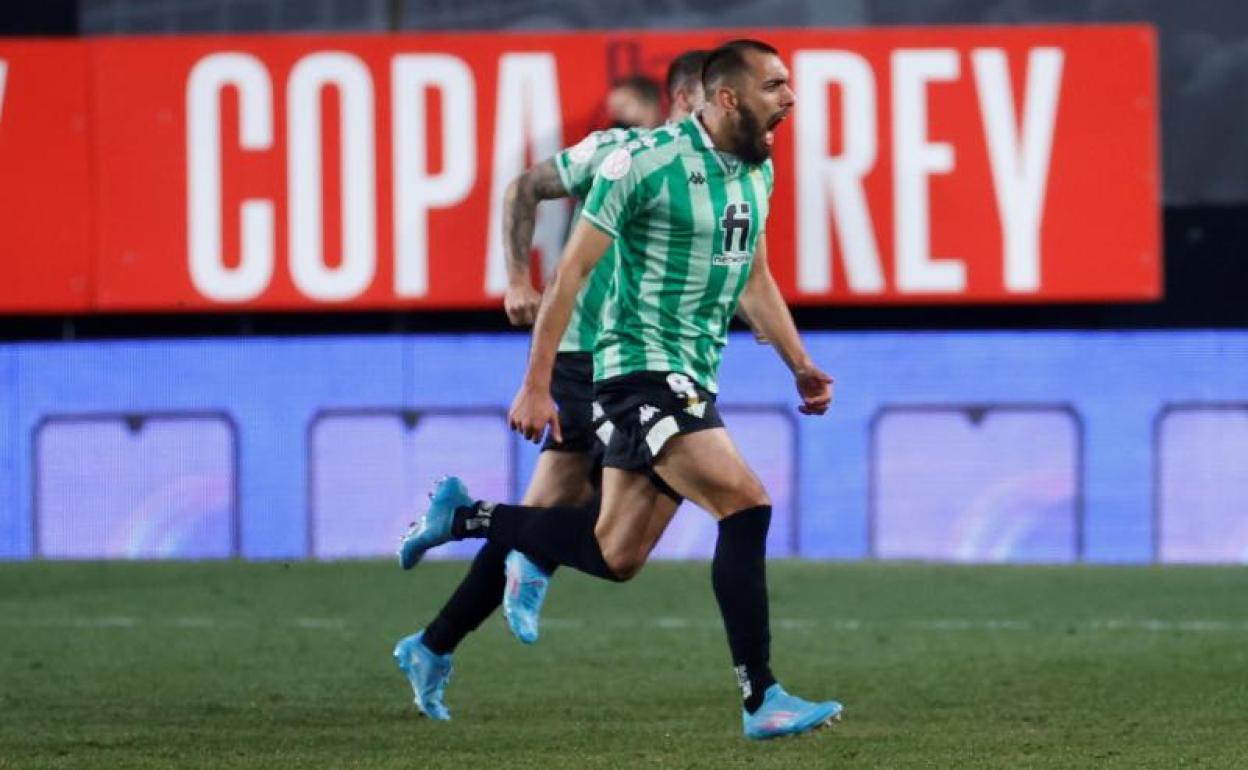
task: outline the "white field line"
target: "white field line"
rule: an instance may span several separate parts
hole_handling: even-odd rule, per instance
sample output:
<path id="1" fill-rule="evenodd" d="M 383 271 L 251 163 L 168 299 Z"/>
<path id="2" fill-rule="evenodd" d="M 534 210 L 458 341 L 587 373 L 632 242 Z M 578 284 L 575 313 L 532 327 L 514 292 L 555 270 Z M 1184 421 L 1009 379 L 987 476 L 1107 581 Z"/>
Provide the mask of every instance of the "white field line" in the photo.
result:
<path id="1" fill-rule="evenodd" d="M 944 633 L 981 632 L 1064 632 L 1070 629 L 1086 632 L 1211 633 L 1248 633 L 1248 619 L 1194 619 L 1174 620 L 1150 618 L 1099 618 L 1066 621 L 1056 620 L 1041 622 L 1016 619 L 989 619 L 947 618 L 871 620 L 838 618 L 797 618 L 781 617 L 772 619 L 772 628 L 789 631 L 865 632 L 891 630 Z M 203 616 L 142 617 L 105 615 L 95 616 L 25 618 L 0 618 L 0 628 L 154 629 L 169 628 L 192 630 L 238 627 L 253 624 L 244 619 Z M 640 625 L 651 629 L 677 631 L 689 629 L 722 631 L 722 622 L 716 617 L 656 616 L 640 622 L 628 618 L 611 621 L 593 620 L 592 627 L 632 628 Z M 275 619 L 276 624 L 300 629 L 340 631 L 356 626 L 343 617 L 291 617 Z M 571 617 L 545 617 L 540 621 L 545 628 L 575 630 L 590 627 L 590 623 L 583 619 Z"/>

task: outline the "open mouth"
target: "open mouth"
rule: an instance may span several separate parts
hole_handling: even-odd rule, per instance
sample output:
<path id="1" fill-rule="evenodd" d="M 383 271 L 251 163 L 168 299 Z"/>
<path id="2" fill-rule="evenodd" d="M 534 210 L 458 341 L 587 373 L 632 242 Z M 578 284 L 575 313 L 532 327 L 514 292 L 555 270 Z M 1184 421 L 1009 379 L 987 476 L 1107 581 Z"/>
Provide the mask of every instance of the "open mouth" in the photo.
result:
<path id="1" fill-rule="evenodd" d="M 766 129 L 764 136 L 764 142 L 769 147 L 773 146 L 775 135 L 775 128 L 788 117 L 789 112 L 787 109 L 773 115 L 767 122 Z"/>

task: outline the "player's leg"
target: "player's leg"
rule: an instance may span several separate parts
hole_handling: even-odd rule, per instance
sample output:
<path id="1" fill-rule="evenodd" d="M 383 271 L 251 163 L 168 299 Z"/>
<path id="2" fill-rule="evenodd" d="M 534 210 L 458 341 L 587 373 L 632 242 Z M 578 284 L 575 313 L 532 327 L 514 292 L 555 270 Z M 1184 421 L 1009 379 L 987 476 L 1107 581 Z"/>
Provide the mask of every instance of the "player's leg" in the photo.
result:
<path id="1" fill-rule="evenodd" d="M 499 606 L 503 599 L 505 584 L 505 562 L 510 549 L 487 541 L 478 552 L 465 576 L 452 595 L 425 629 L 423 643 L 436 655 L 450 654 L 468 634 L 476 630 Z M 547 451 L 541 454 L 525 495 L 525 505 L 584 505 L 592 495 L 592 486 L 589 481 L 592 459 L 583 452 Z"/>
<path id="2" fill-rule="evenodd" d="M 663 374 L 644 374 L 624 376 L 598 392 L 592 433 L 605 444 L 601 501 L 598 508 L 565 506 L 529 507 L 472 501 L 458 481 L 442 484 L 421 528 L 405 539 L 405 567 L 414 563 L 425 550 L 450 538 L 485 537 L 523 552 L 540 563 L 566 565 L 595 576 L 614 581 L 627 580 L 637 573 L 662 529 L 674 513 L 680 499 L 648 468 L 652 461 L 645 431 L 668 411 L 685 407 L 665 382 Z"/>
<path id="3" fill-rule="evenodd" d="M 411 682 L 418 708 L 425 714 L 442 720 L 450 717 L 441 699 L 451 670 L 452 654 L 459 644 L 503 603 L 509 627 L 524 641 L 536 641 L 540 609 L 549 581 L 550 570 L 544 571 L 505 546 L 487 541 L 476 555 L 465 577 L 428 627 L 399 641 L 394 650 L 396 661 Z M 592 426 L 592 362 L 588 355 L 561 355 L 556 364 L 552 385 L 566 425 L 563 444 L 547 441 L 525 494 L 525 503 L 532 505 L 583 505 L 592 497 L 596 458 L 590 455 L 595 443 Z M 510 579 L 518 590 L 504 592 Z M 401 563 L 408 567 L 407 556 L 401 547 Z M 525 567 L 532 567 L 532 579 L 526 579 Z"/>
<path id="4" fill-rule="evenodd" d="M 503 570 L 505 581 L 500 593 L 494 597 L 494 606 L 501 600 L 509 629 L 522 643 L 533 644 L 539 638 L 540 614 L 556 564 L 527 556 L 521 551 L 506 549 Z M 588 453 L 548 447 L 539 457 L 537 466 L 522 501 L 523 506 L 583 506 L 589 503 L 596 488 L 591 478 L 598 472 L 595 461 Z M 483 549 L 499 550 L 504 547 L 488 541 Z"/>
<path id="5" fill-rule="evenodd" d="M 600 505 L 597 510 L 558 508 L 520 510 L 512 506 L 492 506 L 489 539 L 507 539 L 521 544 L 516 548 L 540 560 L 569 565 L 587 573 L 610 580 L 629 580 L 640 570 L 682 501 L 678 495 L 652 472 L 653 459 L 646 432 L 670 412 L 684 407 L 667 384 L 663 375 L 646 373 L 619 378 L 598 390 L 594 417 L 593 432 L 603 443 L 603 473 Z"/>
<path id="6" fill-rule="evenodd" d="M 401 553 L 405 566 L 414 566 L 429 549 L 454 539 L 481 538 L 520 551 L 540 562 L 572 567 L 590 575 L 617 582 L 632 578 L 653 545 L 643 534 L 654 531 L 649 522 L 656 514 L 670 519 L 677 502 L 658 493 L 650 476 L 608 468 L 603 477 L 601 505 L 533 507 L 473 500 L 460 479 L 450 476 L 436 485 L 429 508 L 418 527 L 405 538 Z M 607 554 L 600 545 L 596 532 L 601 519 Z"/>
<path id="7" fill-rule="evenodd" d="M 536 471 L 522 500 L 522 505 L 537 507 L 586 505 L 593 496 L 600 472 L 599 462 L 601 455 L 593 427 L 593 362 L 590 353 L 560 353 L 556 358 L 552 374 L 551 393 L 559 409 L 562 428 L 562 441 L 557 443 L 551 435 L 547 437 Z M 511 550 L 504 560 L 505 585 L 501 599 L 508 627 L 522 643 L 534 644 L 539 637 L 540 614 L 556 564 L 542 559 L 533 559 L 518 550 Z"/>
<path id="8" fill-rule="evenodd" d="M 770 629 L 765 560 L 771 505 L 763 486 L 738 451 L 725 429 L 717 428 L 677 435 L 668 441 L 654 469 L 668 484 L 714 515 L 719 520 L 719 533 L 712 564 L 712 584 L 725 626 L 734 667 L 743 696 L 745 732 L 749 738 L 763 738 L 802 732 L 819 726 L 839 716 L 842 706 L 834 701 L 814 703 L 789 696 L 777 683 L 770 669 Z"/>
<path id="9" fill-rule="evenodd" d="M 712 582 L 727 631 L 735 669 L 741 681 L 748 710 L 756 708 L 767 688 L 775 682 L 769 667 L 769 627 L 767 594 L 765 582 L 765 551 L 771 511 L 770 502 L 761 483 L 740 456 L 724 428 L 715 428 L 673 437 L 656 463 L 656 471 L 664 480 L 719 520 L 719 531 L 712 567 Z"/>
<path id="10" fill-rule="evenodd" d="M 603 469 L 603 497 L 601 509 L 593 530 L 594 538 L 611 572 L 622 580 L 630 579 L 641 570 L 659 539 L 675 515 L 681 500 L 669 491 L 656 486 L 653 478 L 646 474 L 608 467 Z"/>
<path id="11" fill-rule="evenodd" d="M 529 484 L 522 498 L 522 504 L 529 506 L 575 506 L 587 504 L 594 495 L 595 486 L 592 482 L 594 471 L 594 462 L 588 452 L 574 451 L 544 451 L 539 456 Z"/>
<path id="12" fill-rule="evenodd" d="M 653 518 L 670 519 L 677 503 L 659 492 L 647 475 L 613 468 L 604 468 L 600 506 L 579 506 L 534 507 L 479 503 L 471 509 L 460 509 L 455 534 L 481 532 L 491 541 L 505 544 L 541 562 L 569 566 L 591 575 L 616 582 L 626 581 L 636 574 L 653 544 L 646 538 Z"/>

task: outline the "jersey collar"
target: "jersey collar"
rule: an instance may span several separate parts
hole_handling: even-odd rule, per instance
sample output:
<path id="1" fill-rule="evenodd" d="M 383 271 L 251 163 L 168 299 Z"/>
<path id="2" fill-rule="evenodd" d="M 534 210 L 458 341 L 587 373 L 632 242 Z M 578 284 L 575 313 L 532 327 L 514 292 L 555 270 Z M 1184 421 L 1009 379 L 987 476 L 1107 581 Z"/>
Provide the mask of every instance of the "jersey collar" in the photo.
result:
<path id="1" fill-rule="evenodd" d="M 740 170 L 743 163 L 732 154 L 721 152 L 715 147 L 709 134 L 702 122 L 701 110 L 697 110 L 686 120 L 693 124 L 693 130 L 689 132 L 692 142 L 696 148 L 712 155 L 727 178 Z"/>

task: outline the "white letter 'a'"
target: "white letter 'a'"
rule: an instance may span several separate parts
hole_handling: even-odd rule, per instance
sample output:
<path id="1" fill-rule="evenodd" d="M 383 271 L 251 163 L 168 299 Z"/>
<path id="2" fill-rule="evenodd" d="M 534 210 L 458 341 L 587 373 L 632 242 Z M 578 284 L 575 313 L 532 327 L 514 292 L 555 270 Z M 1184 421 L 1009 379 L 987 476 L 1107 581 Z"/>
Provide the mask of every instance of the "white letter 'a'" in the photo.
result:
<path id="1" fill-rule="evenodd" d="M 428 219 L 429 209 L 452 206 L 468 196 L 476 176 L 476 138 L 475 87 L 471 71 L 461 59 L 447 54 L 403 54 L 394 57 L 392 64 L 393 169 L 395 248 L 395 294 L 399 297 L 423 297 L 428 291 L 429 242 Z M 440 91 L 442 121 L 440 129 L 443 153 L 440 173 L 430 175 L 427 153 L 429 131 L 425 91 L 434 88 Z"/>
<path id="2" fill-rule="evenodd" d="M 259 295 L 269 286 L 274 266 L 274 206 L 269 199 L 247 199 L 241 202 L 242 251 L 237 267 L 226 266 L 222 247 L 221 91 L 231 85 L 239 92 L 239 143 L 244 150 L 269 150 L 273 140 L 271 84 L 267 70 L 258 58 L 244 53 L 216 53 L 201 59 L 190 72 L 186 91 L 187 155 L 188 258 L 192 283 L 202 295 L 220 302 L 244 302 Z"/>
<path id="3" fill-rule="evenodd" d="M 1034 292 L 1040 289 L 1040 236 L 1063 65 L 1063 52 L 1056 48 L 1037 48 L 1029 53 L 1021 131 L 1015 129 L 1015 109 L 1005 52 L 1000 49 L 975 49 L 972 59 L 1003 237 L 1005 289 L 1014 292 Z"/>
<path id="4" fill-rule="evenodd" d="M 561 149 L 562 125 L 555 57 L 542 53 L 515 53 L 502 56 L 499 64 L 489 225 L 487 233 L 486 293 L 492 295 L 500 295 L 508 285 L 502 229 L 502 210 L 504 194 L 507 184 L 525 169 L 525 139 L 531 159 L 536 162 L 551 157 Z M 567 226 L 567 207 L 561 202 L 540 206 L 534 232 L 534 244 L 541 254 L 543 266 L 548 274 L 559 257 L 560 243 Z"/>

